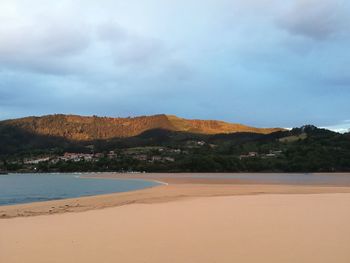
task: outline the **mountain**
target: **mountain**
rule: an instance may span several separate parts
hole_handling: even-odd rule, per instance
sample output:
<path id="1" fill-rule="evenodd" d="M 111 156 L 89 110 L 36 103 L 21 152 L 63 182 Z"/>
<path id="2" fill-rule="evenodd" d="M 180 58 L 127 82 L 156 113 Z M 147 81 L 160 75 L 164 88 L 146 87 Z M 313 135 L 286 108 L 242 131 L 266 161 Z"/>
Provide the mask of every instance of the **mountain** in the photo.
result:
<path id="1" fill-rule="evenodd" d="M 35 172 L 130 171 L 165 172 L 323 172 L 350 172 L 350 133 L 342 134 L 308 125 L 289 130 L 277 129 L 262 129 L 217 121 L 187 120 L 174 116 L 160 115 L 131 118 L 105 118 L 64 115 L 39 116 L 0 122 L 0 171 Z M 64 159 L 67 154 L 82 156 L 77 159 Z"/>
<path id="2" fill-rule="evenodd" d="M 143 116 L 131 118 L 121 118 L 99 117 L 95 116 L 89 117 L 74 115 L 66 115 L 59 114 L 55 115 L 50 115 L 39 117 L 31 117 L 2 121 L 0 123 L 0 127 L 8 127 L 36 135 L 58 137 L 69 140 L 80 141 L 105 140 L 115 138 L 126 138 L 136 136 L 148 131 L 156 129 L 168 130 L 170 131 L 212 135 L 215 134 L 228 134 L 240 132 L 245 132 L 261 134 L 268 134 L 284 130 L 280 128 L 258 128 L 237 124 L 214 120 L 191 120 L 185 119 L 172 115 L 163 115 Z"/>

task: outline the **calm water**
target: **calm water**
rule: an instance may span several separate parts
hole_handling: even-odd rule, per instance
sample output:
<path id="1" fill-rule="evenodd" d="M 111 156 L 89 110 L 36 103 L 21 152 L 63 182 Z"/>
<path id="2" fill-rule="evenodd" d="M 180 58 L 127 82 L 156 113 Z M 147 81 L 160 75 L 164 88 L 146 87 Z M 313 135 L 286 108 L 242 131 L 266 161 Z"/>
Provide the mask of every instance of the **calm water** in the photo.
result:
<path id="1" fill-rule="evenodd" d="M 71 174 L 11 174 L 7 175 L 0 175 L 0 205 L 8 205 L 61 199 L 78 197 L 111 193 L 119 192 L 123 192 L 142 189 L 158 185 L 157 183 L 149 181 L 135 180 L 128 180 L 81 178 L 77 175 Z"/>

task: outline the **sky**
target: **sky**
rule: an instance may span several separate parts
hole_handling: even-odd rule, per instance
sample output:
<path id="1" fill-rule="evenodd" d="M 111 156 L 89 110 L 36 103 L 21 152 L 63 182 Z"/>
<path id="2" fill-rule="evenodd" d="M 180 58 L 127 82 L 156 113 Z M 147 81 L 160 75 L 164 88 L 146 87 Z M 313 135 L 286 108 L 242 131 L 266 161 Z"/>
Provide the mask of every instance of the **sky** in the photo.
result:
<path id="1" fill-rule="evenodd" d="M 345 131 L 350 127 L 350 1 L 346 0 L 168 0 L 62 0 L 58 1 L 36 0 L 0 0 L 0 120 L 31 115 L 43 115 L 57 113 L 122 117 L 163 113 L 198 119 L 215 119 L 246 124 L 261 127 L 294 127 L 309 124 Z"/>

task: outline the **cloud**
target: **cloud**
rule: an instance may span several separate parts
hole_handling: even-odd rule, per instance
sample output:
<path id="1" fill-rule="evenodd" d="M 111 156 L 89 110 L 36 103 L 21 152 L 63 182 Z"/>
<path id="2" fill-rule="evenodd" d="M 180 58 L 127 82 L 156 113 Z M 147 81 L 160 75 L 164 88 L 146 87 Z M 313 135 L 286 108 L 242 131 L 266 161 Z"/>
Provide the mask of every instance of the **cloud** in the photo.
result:
<path id="1" fill-rule="evenodd" d="M 72 24 L 67 21 L 53 19 L 45 16 L 38 18 L 23 18 L 19 20 L 11 18 L 0 20 L 4 26 L 0 28 L 0 69 L 16 69 L 34 71 L 53 74 L 60 74 L 72 71 L 74 62 L 70 60 L 81 54 L 90 46 L 90 32 L 85 30 L 83 25 Z"/>
<path id="2" fill-rule="evenodd" d="M 1 0 L 0 8 L 0 118 L 60 112 L 67 113 L 121 116 L 167 112 L 186 117 L 220 119 L 260 126 L 282 126 L 291 127 L 309 123 L 320 125 L 330 125 L 349 118 L 350 107 L 348 100 L 350 93 L 347 66 L 350 62 L 350 56 L 347 51 L 350 43 L 348 24 L 349 3 L 339 0 L 285 0 L 223 0 L 211 1 L 183 0 L 173 1 L 143 0 L 100 0 L 53 1 L 37 0 Z"/>
<path id="3" fill-rule="evenodd" d="M 278 20 L 279 26 L 292 34 L 301 36 L 317 40 L 326 40 L 333 37 L 345 29 L 350 21 L 348 17 L 350 9 L 347 1 L 339 0 L 325 0 L 321 1 L 317 0 L 298 0 L 289 5 L 285 4 L 288 6 L 285 11 L 281 14 Z"/>
<path id="4" fill-rule="evenodd" d="M 119 67 L 151 67 L 159 63 L 159 62 L 163 57 L 167 58 L 169 56 L 170 50 L 166 50 L 164 43 L 159 39 L 152 37 L 147 37 L 128 31 L 120 26 L 115 22 L 111 22 L 99 25 L 97 29 L 97 34 L 100 40 L 103 41 L 111 52 L 116 66 Z"/>
<path id="5" fill-rule="evenodd" d="M 344 120 L 339 123 L 323 127 L 324 128 L 337 132 L 341 133 L 345 133 L 350 132 L 350 120 Z"/>

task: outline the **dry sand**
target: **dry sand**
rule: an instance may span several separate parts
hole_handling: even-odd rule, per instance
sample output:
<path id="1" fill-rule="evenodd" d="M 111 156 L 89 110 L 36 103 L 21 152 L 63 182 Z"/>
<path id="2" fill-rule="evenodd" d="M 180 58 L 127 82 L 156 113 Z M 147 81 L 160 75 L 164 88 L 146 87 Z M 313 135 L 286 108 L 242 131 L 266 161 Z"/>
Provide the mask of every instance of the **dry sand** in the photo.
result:
<path id="1" fill-rule="evenodd" d="M 350 262 L 350 194 L 297 194 L 291 195 L 266 194 L 260 195 L 213 197 L 202 197 L 178 200 L 164 203 L 139 204 L 88 211 L 80 213 L 72 213 L 0 220 L 0 263 L 63 263 L 129 262 L 172 263 L 209 263 L 217 262 L 224 263 L 241 262 L 311 263 Z"/>
<path id="2" fill-rule="evenodd" d="M 146 175 L 148 180 L 160 180 L 169 184 L 143 190 L 131 192 L 53 201 L 10 206 L 0 206 L 0 263 L 77 263 L 108 262 L 181 263 L 269 262 L 318 263 L 327 262 L 350 263 L 350 186 L 302 185 L 285 185 L 243 184 L 234 179 L 191 178 L 181 175 L 174 176 L 164 175 Z M 105 174 L 99 176 L 111 178 L 125 178 L 125 175 Z M 145 179 L 143 175 L 128 175 L 129 178 Z"/>

